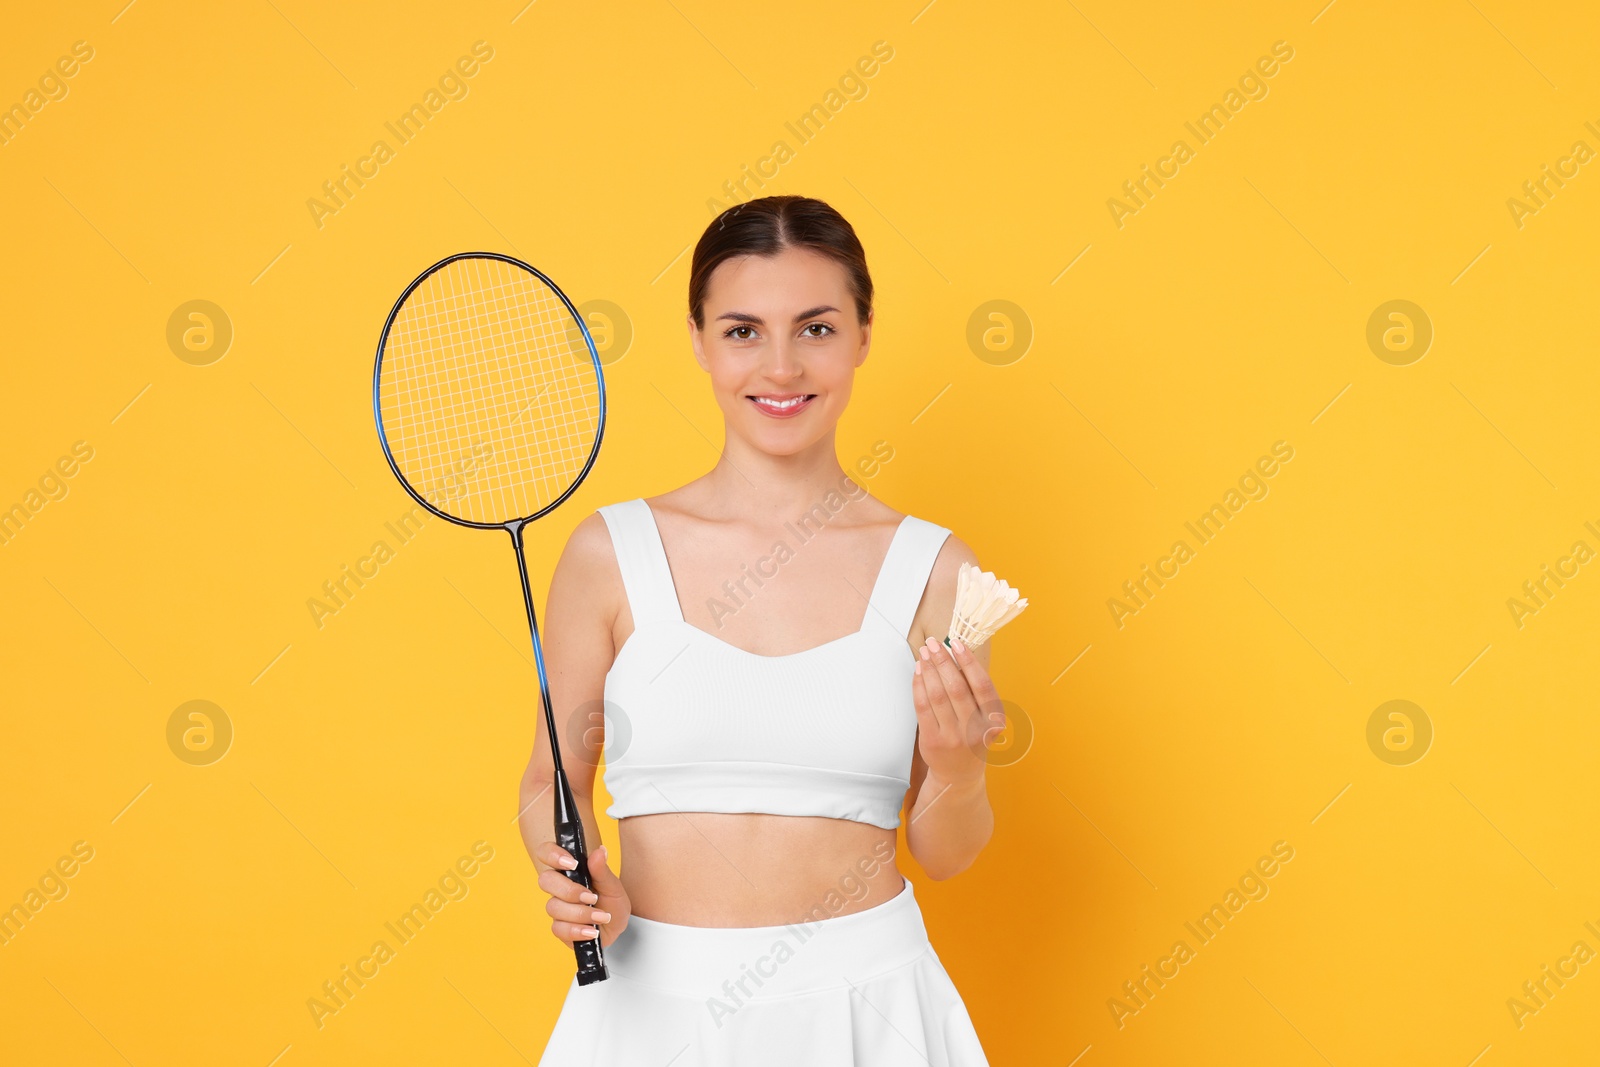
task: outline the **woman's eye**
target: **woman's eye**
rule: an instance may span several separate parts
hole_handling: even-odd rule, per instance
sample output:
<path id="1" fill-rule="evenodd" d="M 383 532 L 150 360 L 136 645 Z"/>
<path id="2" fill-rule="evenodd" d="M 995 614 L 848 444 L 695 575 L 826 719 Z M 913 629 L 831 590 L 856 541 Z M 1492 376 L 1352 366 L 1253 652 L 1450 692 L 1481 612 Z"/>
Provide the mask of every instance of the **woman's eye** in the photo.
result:
<path id="1" fill-rule="evenodd" d="M 741 324 L 733 327 L 726 331 L 725 336 L 740 340 L 750 339 L 754 332 L 750 326 Z M 745 331 L 743 334 L 739 331 Z"/>
<path id="2" fill-rule="evenodd" d="M 828 323 L 810 323 L 804 328 L 807 337 L 823 337 L 835 331 Z"/>

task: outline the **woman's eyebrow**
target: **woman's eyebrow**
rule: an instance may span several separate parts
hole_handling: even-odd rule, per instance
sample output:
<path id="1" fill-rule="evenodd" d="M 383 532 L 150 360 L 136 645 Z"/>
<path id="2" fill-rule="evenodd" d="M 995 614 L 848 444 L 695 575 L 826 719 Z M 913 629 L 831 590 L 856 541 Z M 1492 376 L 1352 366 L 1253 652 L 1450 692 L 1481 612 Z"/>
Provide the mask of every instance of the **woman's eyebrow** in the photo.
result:
<path id="1" fill-rule="evenodd" d="M 824 305 L 808 309 L 796 315 L 794 321 L 798 322 L 829 312 L 838 313 L 838 309 L 829 305 Z"/>
<path id="2" fill-rule="evenodd" d="M 744 312 L 730 311 L 717 316 L 717 322 L 725 319 L 765 326 L 765 321 L 758 316 Z M 794 317 L 794 321 L 799 322 L 829 312 L 838 313 L 838 309 L 830 305 L 822 305 L 805 310 Z"/>

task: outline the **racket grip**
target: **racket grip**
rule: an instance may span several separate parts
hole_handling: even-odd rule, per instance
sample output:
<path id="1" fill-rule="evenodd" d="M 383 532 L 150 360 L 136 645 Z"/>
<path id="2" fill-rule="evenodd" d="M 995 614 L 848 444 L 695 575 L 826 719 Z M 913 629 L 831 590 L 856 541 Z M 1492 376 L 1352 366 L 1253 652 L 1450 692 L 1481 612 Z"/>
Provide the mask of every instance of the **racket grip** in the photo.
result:
<path id="1" fill-rule="evenodd" d="M 557 844 L 571 855 L 579 864 L 575 870 L 561 872 L 569 879 L 592 891 L 592 878 L 589 871 L 587 851 L 582 838 L 581 824 L 575 821 L 557 827 Z M 577 980 L 580 986 L 607 979 L 608 975 L 598 932 L 595 938 L 584 940 L 575 940 L 573 945 L 577 966 Z"/>
<path id="2" fill-rule="evenodd" d="M 603 953 L 597 937 L 586 941 L 574 941 L 574 950 L 577 962 L 577 982 L 581 986 L 608 979 L 608 974 L 603 959 Z"/>

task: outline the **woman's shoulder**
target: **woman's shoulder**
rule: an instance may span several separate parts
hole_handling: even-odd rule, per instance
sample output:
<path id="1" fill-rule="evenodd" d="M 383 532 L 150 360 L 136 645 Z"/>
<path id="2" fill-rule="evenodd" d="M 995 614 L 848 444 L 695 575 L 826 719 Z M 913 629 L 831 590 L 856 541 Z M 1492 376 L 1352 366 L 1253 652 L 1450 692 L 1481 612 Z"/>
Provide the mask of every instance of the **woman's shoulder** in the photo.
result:
<path id="1" fill-rule="evenodd" d="M 949 526 L 941 515 L 917 509 L 910 513 L 914 520 L 925 524 L 933 534 L 939 538 L 939 546 L 929 578 L 930 589 L 941 590 L 947 588 L 953 602 L 959 568 L 964 563 L 978 564 L 978 559 L 972 547 Z"/>
<path id="2" fill-rule="evenodd" d="M 933 520 L 921 519 L 935 529 L 945 531 L 930 576 L 930 584 L 948 585 L 952 601 L 960 566 L 964 563 L 978 565 L 978 558 L 972 547 L 952 530 Z"/>
<path id="3" fill-rule="evenodd" d="M 978 565 L 978 558 L 971 546 L 942 521 L 945 517 L 930 509 L 915 508 L 901 512 L 873 498 L 886 517 L 881 521 L 898 526 L 909 520 L 919 525 L 922 545 L 936 543 L 937 547 L 924 590 L 923 606 L 934 605 L 937 612 L 947 610 L 946 606 L 954 603 L 960 568 L 963 563 Z"/>
<path id="4" fill-rule="evenodd" d="M 612 524 L 621 512 L 622 507 L 634 501 L 628 500 L 599 506 L 581 519 L 570 532 L 558 563 L 558 569 L 571 573 L 587 581 L 603 583 L 609 578 L 621 579 L 614 538 Z"/>
<path id="5" fill-rule="evenodd" d="M 929 573 L 914 618 L 911 635 L 918 644 L 929 634 L 943 635 L 955 604 L 961 566 L 965 564 L 981 566 L 975 551 L 961 538 L 951 531 L 943 537 Z"/>
<path id="6" fill-rule="evenodd" d="M 968 546 L 945 521 L 945 517 L 932 509 L 917 508 L 905 513 L 905 517 L 926 526 L 935 532 L 943 532 L 940 555 L 942 559 L 950 555 L 965 557 L 971 555 L 971 550 Z"/>

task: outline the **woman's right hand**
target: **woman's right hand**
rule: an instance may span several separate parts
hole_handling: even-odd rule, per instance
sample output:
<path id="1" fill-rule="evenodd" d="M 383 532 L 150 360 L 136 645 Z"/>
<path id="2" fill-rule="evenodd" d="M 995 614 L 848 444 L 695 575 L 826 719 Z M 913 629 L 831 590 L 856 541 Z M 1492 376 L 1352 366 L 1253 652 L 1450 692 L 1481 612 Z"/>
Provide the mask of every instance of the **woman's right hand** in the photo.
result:
<path id="1" fill-rule="evenodd" d="M 594 924 L 599 924 L 601 947 L 608 947 L 626 927 L 631 915 L 631 904 L 620 879 L 607 865 L 607 850 L 604 846 L 588 855 L 589 874 L 594 888 L 592 892 L 560 872 L 576 869 L 576 862 L 570 854 L 551 840 L 539 844 L 537 858 L 548 868 L 539 872 L 538 885 L 551 896 L 545 908 L 552 920 L 553 935 L 571 948 L 575 940 L 593 940 Z"/>

